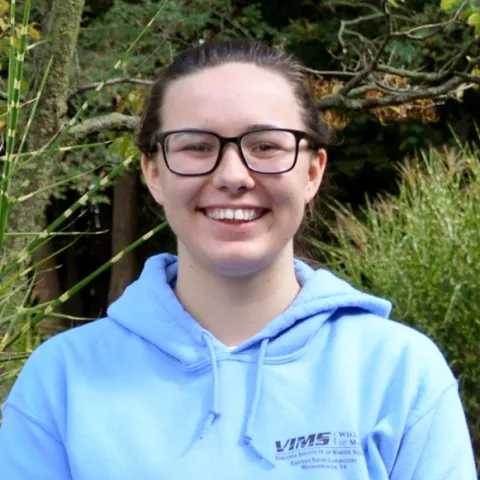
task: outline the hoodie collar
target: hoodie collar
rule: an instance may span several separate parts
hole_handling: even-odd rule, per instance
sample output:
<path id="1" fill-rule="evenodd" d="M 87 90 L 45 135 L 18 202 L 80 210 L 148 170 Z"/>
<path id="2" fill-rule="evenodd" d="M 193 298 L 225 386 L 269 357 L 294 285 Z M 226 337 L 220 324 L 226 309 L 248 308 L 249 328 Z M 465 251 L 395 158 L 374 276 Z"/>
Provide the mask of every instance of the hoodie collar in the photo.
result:
<path id="1" fill-rule="evenodd" d="M 178 265 L 177 257 L 170 254 L 162 254 L 149 257 L 139 278 L 126 289 L 123 295 L 108 308 L 107 315 L 125 328 L 161 349 L 166 354 L 179 364 L 180 368 L 187 370 L 197 370 L 211 364 L 211 353 L 206 346 L 204 338 L 207 334 L 211 339 L 211 346 L 214 350 L 218 359 L 226 357 L 228 353 L 224 345 L 214 337 L 204 328 L 185 310 L 175 294 L 173 288 L 177 277 Z M 265 353 L 265 363 L 276 362 L 296 356 L 302 348 L 306 346 L 323 323 L 339 308 L 358 308 L 375 314 L 382 317 L 388 317 L 391 307 L 390 302 L 364 293 L 357 290 L 325 269 L 315 270 L 300 260 L 295 260 L 295 270 L 302 290 L 286 311 L 274 319 L 259 332 L 236 349 L 236 353 L 250 356 L 254 359 L 263 340 L 269 339 L 268 349 Z"/>

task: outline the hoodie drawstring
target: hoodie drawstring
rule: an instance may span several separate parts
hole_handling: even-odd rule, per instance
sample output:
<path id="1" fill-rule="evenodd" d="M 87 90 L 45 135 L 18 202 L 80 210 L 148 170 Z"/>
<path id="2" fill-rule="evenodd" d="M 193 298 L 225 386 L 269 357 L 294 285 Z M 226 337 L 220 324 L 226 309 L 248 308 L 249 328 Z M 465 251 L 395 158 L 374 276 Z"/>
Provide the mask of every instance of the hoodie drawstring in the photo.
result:
<path id="1" fill-rule="evenodd" d="M 261 343 L 257 364 L 256 378 L 255 383 L 255 389 L 253 399 L 247 420 L 244 433 L 244 444 L 249 446 L 255 453 L 258 456 L 272 465 L 273 465 L 255 446 L 253 442 L 252 431 L 256 417 L 261 394 L 261 390 L 263 378 L 263 371 L 265 358 L 268 345 L 270 339 L 265 338 Z"/>
<path id="2" fill-rule="evenodd" d="M 210 428 L 214 423 L 220 416 L 219 405 L 219 388 L 218 369 L 218 365 L 217 358 L 213 342 L 209 335 L 203 333 L 202 337 L 206 345 L 209 352 L 211 363 L 212 370 L 213 396 L 212 405 L 211 407 L 200 436 L 202 440 Z"/>
<path id="3" fill-rule="evenodd" d="M 263 455 L 255 445 L 253 440 L 252 433 L 260 401 L 263 378 L 263 372 L 269 339 L 265 338 L 261 343 L 258 356 L 254 391 L 253 398 L 247 418 L 243 438 L 245 444 L 260 458 L 267 462 L 270 466 L 274 466 L 274 463 Z M 220 416 L 219 401 L 219 391 L 218 362 L 216 352 L 211 337 L 207 334 L 203 334 L 202 337 L 208 349 L 210 357 L 212 370 L 213 390 L 213 399 L 211 407 L 200 436 L 200 440 L 204 438 L 210 428 Z"/>

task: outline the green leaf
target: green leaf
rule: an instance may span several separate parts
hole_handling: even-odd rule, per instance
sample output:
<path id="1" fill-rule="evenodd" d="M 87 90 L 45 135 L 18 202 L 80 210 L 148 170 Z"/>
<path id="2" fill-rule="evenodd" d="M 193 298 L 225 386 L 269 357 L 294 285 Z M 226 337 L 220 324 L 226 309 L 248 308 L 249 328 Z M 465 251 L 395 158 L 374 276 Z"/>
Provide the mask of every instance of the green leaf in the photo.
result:
<path id="1" fill-rule="evenodd" d="M 5 15 L 8 11 L 10 7 L 9 2 L 6 0 L 0 0 L 0 16 L 1 16 Z"/>
<path id="2" fill-rule="evenodd" d="M 8 22 L 4 18 L 0 16 L 0 31 L 1 33 L 6 32 L 9 26 Z"/>
<path id="3" fill-rule="evenodd" d="M 459 0 L 441 0 L 440 6 L 441 10 L 447 11 L 450 10 L 456 6 L 459 2 Z"/>
<path id="4" fill-rule="evenodd" d="M 478 10 L 474 8 L 468 8 L 460 14 L 459 18 L 466 21 L 470 15 L 476 12 Z"/>
<path id="5" fill-rule="evenodd" d="M 34 22 L 28 26 L 28 35 L 35 40 L 37 40 L 37 41 L 41 39 L 41 31 L 39 30 L 37 22 Z"/>
<path id="6" fill-rule="evenodd" d="M 475 33 L 477 36 L 480 32 L 480 13 L 477 12 L 470 15 L 467 21 L 467 24 L 475 27 Z"/>

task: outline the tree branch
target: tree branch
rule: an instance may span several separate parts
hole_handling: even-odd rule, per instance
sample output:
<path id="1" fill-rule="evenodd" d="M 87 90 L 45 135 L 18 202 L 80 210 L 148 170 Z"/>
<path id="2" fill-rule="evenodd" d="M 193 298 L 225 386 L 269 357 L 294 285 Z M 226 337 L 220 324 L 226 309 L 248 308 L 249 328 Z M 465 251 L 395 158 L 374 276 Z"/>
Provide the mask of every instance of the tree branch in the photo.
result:
<path id="1" fill-rule="evenodd" d="M 69 135 L 75 137 L 77 141 L 86 137 L 91 134 L 106 131 L 127 131 L 134 132 L 138 128 L 140 120 L 139 117 L 126 115 L 116 112 L 114 113 L 87 119 L 76 125 L 70 129 Z"/>
<path id="2" fill-rule="evenodd" d="M 336 7 L 334 6 L 357 8 L 361 7 L 370 9 L 374 12 L 379 12 L 378 8 L 370 4 L 363 2 L 352 1 L 332 0 L 333 1 L 328 1 L 323 5 L 321 6 L 329 7 L 331 6 Z"/>
<path id="3" fill-rule="evenodd" d="M 309 73 L 315 74 L 321 76 L 332 76 L 339 77 L 343 76 L 348 77 L 353 77 L 357 74 L 355 72 L 337 71 L 325 71 L 317 70 L 306 67 L 305 66 L 304 70 Z"/>
<path id="4" fill-rule="evenodd" d="M 443 30 L 449 25 L 456 22 L 464 8 L 467 4 L 469 0 L 464 0 L 457 10 L 454 16 L 450 19 L 444 22 L 433 24 L 427 24 L 414 27 L 408 30 L 393 33 L 393 37 L 399 37 L 404 36 L 410 39 L 415 40 L 419 40 L 423 41 L 432 38 Z M 426 29 L 435 29 L 426 36 L 420 37 L 412 34 L 418 31 L 424 30 Z"/>
<path id="5" fill-rule="evenodd" d="M 465 81 L 459 76 L 455 76 L 439 86 L 425 89 L 414 90 L 407 93 L 401 93 L 388 95 L 378 98 L 360 98 L 350 98 L 340 94 L 334 94 L 323 97 L 317 104 L 317 108 L 321 111 L 332 109 L 338 109 L 356 111 L 363 111 L 373 108 L 404 104 L 419 99 L 425 99 L 446 97 L 452 94 L 458 86 Z"/>
<path id="6" fill-rule="evenodd" d="M 478 75 L 463 73 L 459 72 L 461 73 L 457 73 L 458 76 L 473 83 L 475 83 L 480 85 L 480 75 Z"/>
<path id="7" fill-rule="evenodd" d="M 84 85 L 79 87 L 75 90 L 71 92 L 69 98 L 82 93 L 89 90 L 99 89 L 104 86 L 119 84 L 124 83 L 128 83 L 141 85 L 145 85 L 150 86 L 155 82 L 152 80 L 141 79 L 130 77 L 121 77 L 119 78 L 114 78 L 104 82 L 96 82 Z"/>
<path id="8" fill-rule="evenodd" d="M 470 49 L 473 46 L 477 43 L 480 43 L 480 36 L 475 37 L 468 42 L 466 42 L 459 52 L 455 55 L 442 67 L 440 71 L 446 75 L 451 74 L 455 69 L 458 63 L 463 59 Z"/>
<path id="9" fill-rule="evenodd" d="M 443 80 L 449 73 L 428 73 L 416 72 L 404 69 L 395 68 L 384 65 L 378 65 L 375 69 L 379 72 L 387 73 L 417 80 L 425 81 L 430 82 L 437 82 Z"/>
<path id="10" fill-rule="evenodd" d="M 346 83 L 339 93 L 341 95 L 346 95 L 348 91 L 355 87 L 370 74 L 371 74 L 378 62 L 387 45 L 391 38 L 392 31 L 392 27 L 391 18 L 387 8 L 384 0 L 383 5 L 384 10 L 383 14 L 385 18 L 387 25 L 387 35 L 386 35 L 374 56 L 373 60 L 361 71 L 354 77 Z"/>

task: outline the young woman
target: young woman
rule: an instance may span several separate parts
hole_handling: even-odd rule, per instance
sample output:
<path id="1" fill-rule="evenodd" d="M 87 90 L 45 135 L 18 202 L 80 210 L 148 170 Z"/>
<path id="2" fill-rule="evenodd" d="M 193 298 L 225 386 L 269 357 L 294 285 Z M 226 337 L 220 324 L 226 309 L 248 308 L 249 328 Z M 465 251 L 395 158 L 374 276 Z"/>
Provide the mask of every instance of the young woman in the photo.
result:
<path id="1" fill-rule="evenodd" d="M 108 309 L 108 317 L 49 339 L 31 355 L 6 402 L 0 438 L 0 477 L 6 480 L 236 479 L 475 480 L 475 473 L 469 436 L 454 377 L 436 346 L 421 333 L 388 319 L 390 302 L 358 291 L 326 270 L 314 270 L 294 257 L 293 239 L 303 219 L 305 207 L 317 194 L 325 168 L 328 134 L 304 85 L 302 65 L 283 52 L 252 42 L 212 42 L 182 54 L 161 74 L 152 91 L 139 134 L 142 168 L 149 190 L 164 212 L 178 240 L 178 256 L 162 254 L 149 258 L 139 279 Z"/>

